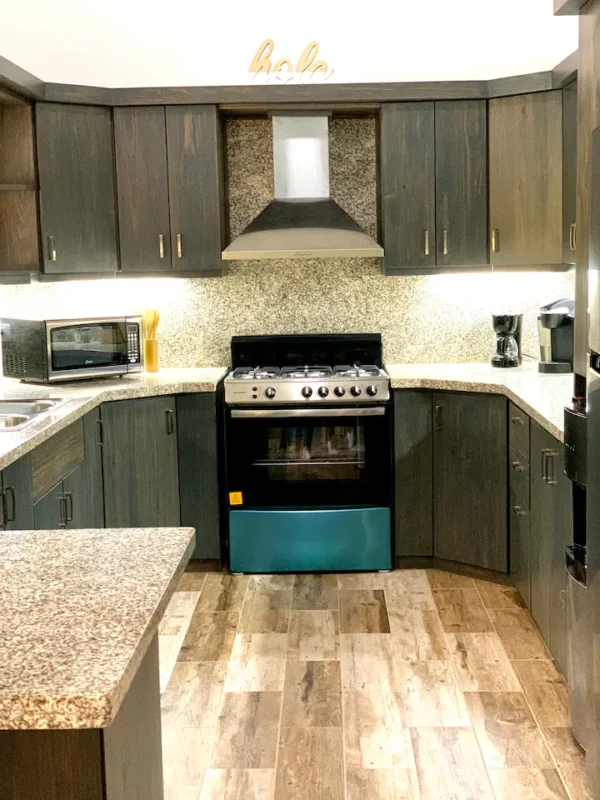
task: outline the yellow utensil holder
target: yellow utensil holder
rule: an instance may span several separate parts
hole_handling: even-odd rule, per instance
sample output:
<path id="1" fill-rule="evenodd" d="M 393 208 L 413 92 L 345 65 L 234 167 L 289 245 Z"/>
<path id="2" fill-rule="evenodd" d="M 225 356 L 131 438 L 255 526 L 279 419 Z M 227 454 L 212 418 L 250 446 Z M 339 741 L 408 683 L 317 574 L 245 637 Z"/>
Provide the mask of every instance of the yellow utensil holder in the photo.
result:
<path id="1" fill-rule="evenodd" d="M 155 339 L 144 339 L 144 368 L 146 372 L 158 372 L 159 368 L 158 341 Z"/>

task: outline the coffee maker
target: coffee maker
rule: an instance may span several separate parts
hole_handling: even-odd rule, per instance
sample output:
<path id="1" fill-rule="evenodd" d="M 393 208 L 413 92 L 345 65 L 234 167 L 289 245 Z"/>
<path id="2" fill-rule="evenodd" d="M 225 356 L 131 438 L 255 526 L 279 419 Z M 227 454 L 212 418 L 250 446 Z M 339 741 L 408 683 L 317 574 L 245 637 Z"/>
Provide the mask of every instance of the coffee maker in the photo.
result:
<path id="1" fill-rule="evenodd" d="M 521 345 L 522 323 L 522 315 L 492 315 L 493 325 L 497 337 L 496 346 L 496 352 L 491 361 L 493 367 L 504 368 L 518 367 L 521 362 Z"/>
<path id="2" fill-rule="evenodd" d="M 538 366 L 539 372 L 552 374 L 563 373 L 569 373 L 573 372 L 574 330 L 575 304 L 573 300 L 562 299 L 541 307 L 538 319 L 538 326 L 540 342 L 540 361 Z"/>

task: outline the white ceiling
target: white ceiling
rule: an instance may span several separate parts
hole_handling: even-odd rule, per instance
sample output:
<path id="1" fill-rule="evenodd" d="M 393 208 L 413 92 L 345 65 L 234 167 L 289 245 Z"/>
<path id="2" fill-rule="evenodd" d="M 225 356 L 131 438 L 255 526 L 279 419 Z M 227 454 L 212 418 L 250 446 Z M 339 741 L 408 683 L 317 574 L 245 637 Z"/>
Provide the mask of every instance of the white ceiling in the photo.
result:
<path id="1" fill-rule="evenodd" d="M 341 82 L 487 79 L 550 69 L 577 48 L 578 17 L 553 17 L 553 0 L 332 0 L 261 3 L 257 0 L 12 0 L 7 0 L 2 9 L 0 54 L 47 81 L 107 86 L 234 85 L 251 83 L 248 66 L 259 44 L 268 36 L 275 41 L 274 59 L 286 57 L 296 63 L 304 47 L 314 39 L 320 43 L 319 56 L 335 71 L 328 82 Z"/>

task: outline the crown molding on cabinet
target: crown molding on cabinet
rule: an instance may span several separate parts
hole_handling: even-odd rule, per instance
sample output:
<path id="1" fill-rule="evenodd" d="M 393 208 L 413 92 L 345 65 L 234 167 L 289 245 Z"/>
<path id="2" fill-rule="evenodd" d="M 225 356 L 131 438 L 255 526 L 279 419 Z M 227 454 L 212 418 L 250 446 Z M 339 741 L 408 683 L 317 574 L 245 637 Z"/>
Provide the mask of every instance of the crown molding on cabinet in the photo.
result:
<path id="1" fill-rule="evenodd" d="M 554 0 L 554 15 L 578 15 L 583 8 L 588 2 L 588 0 Z"/>
<path id="2" fill-rule="evenodd" d="M 365 106 L 387 102 L 482 99 L 544 91 L 561 88 L 576 76 L 577 54 L 573 53 L 553 70 L 492 80 L 391 83 L 338 84 L 268 86 L 251 85 L 245 86 L 173 87 L 109 88 L 44 82 L 15 64 L 0 56 L 0 86 L 33 100 L 43 100 L 49 102 L 114 106 L 209 104 L 221 106 L 228 110 L 233 106 L 246 106 L 256 113 L 273 105 L 287 104 L 342 105 Z"/>

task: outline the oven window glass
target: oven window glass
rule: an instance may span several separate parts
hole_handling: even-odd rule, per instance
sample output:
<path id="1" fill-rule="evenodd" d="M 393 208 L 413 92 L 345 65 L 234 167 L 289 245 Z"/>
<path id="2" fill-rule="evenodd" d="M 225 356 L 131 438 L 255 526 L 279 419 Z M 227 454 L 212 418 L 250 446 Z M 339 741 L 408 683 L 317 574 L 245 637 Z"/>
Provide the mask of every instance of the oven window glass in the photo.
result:
<path id="1" fill-rule="evenodd" d="M 127 342 L 124 322 L 103 322 L 89 325 L 68 325 L 50 330 L 51 365 L 54 372 L 69 370 L 80 370 L 127 365 Z"/>
<path id="2" fill-rule="evenodd" d="M 309 420 L 305 417 L 277 419 L 273 418 L 229 418 L 227 428 L 227 467 L 229 492 L 242 492 L 244 508 L 308 508 L 368 506 L 389 505 L 390 493 L 391 432 L 389 413 L 379 417 L 318 417 Z"/>

